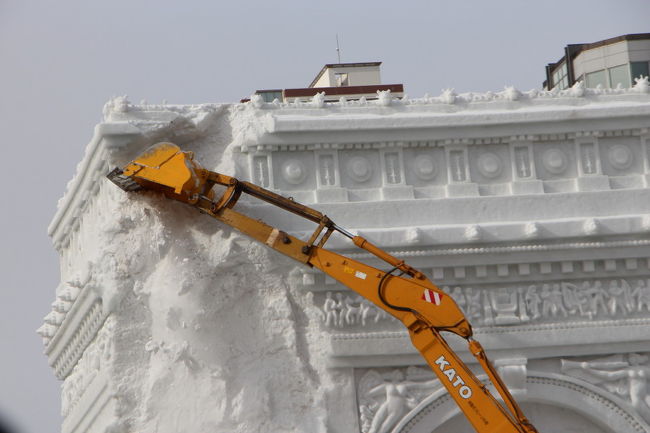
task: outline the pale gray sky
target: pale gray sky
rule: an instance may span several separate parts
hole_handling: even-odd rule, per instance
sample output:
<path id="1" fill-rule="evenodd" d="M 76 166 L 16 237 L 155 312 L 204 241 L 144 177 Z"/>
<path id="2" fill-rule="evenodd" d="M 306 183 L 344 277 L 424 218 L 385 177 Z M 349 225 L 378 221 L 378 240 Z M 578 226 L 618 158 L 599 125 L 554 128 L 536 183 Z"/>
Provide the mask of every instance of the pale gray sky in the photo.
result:
<path id="1" fill-rule="evenodd" d="M 50 309 L 58 279 L 58 259 L 45 232 L 67 181 L 71 178 L 100 117 L 103 104 L 110 96 L 128 94 L 132 101 L 187 103 L 238 101 L 256 89 L 307 86 L 323 64 L 336 62 L 335 36 L 338 32 L 344 62 L 382 61 L 383 83 L 403 83 L 409 96 L 438 95 L 443 88 L 454 88 L 458 91 L 501 91 L 506 84 L 524 90 L 541 87 L 545 65 L 560 58 L 568 43 L 591 42 L 623 34 L 650 32 L 650 2 L 646 0 L 548 0 L 536 2 L 519 0 L 409 1 L 342 1 L 312 2 L 303 0 L 222 2 L 203 0 L 167 1 L 114 0 L 110 1 L 67 0 L 0 0 L 0 130 L 4 135 L 0 180 L 2 185 L 0 266 L 4 277 L 0 286 L 0 417 L 10 421 L 20 433 L 43 433 L 60 431 L 60 386 L 47 363 L 39 337 L 34 333 Z"/>

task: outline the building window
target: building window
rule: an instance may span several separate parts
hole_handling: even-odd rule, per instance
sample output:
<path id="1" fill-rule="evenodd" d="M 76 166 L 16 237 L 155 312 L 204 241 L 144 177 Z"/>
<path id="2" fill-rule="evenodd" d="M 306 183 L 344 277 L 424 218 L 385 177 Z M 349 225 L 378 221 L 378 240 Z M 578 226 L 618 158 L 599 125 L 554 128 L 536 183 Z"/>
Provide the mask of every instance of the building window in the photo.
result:
<path id="1" fill-rule="evenodd" d="M 335 73 L 336 85 L 338 87 L 350 86 L 349 85 L 349 78 L 348 73 Z"/>
<path id="2" fill-rule="evenodd" d="M 650 75 L 649 70 L 649 62 L 631 62 L 630 65 L 631 75 L 632 79 L 642 76 L 646 77 Z"/>
<path id="3" fill-rule="evenodd" d="M 283 99 L 282 95 L 282 91 L 262 91 L 258 92 L 262 97 L 264 101 L 269 103 L 275 101 L 273 100 L 277 99 L 280 101 L 284 100 Z"/>
<path id="4" fill-rule="evenodd" d="M 602 70 L 586 74 L 586 87 L 591 88 L 595 88 L 599 85 L 602 87 L 607 87 L 607 76 L 605 70 Z"/>
<path id="5" fill-rule="evenodd" d="M 608 69 L 611 87 L 616 88 L 620 84 L 624 88 L 629 88 L 631 85 L 629 66 L 628 64 L 625 64 Z"/>
<path id="6" fill-rule="evenodd" d="M 558 68 L 556 68 L 552 75 L 553 88 L 558 87 L 562 89 L 569 87 L 568 72 L 566 63 L 562 63 Z"/>

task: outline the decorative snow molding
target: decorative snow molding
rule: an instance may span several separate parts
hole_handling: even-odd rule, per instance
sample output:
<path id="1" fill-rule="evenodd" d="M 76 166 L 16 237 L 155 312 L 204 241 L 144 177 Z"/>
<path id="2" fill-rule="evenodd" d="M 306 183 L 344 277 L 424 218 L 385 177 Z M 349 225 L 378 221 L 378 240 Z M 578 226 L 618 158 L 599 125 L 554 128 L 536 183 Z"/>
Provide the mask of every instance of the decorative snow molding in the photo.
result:
<path id="1" fill-rule="evenodd" d="M 646 93 L 644 94 L 650 93 L 650 81 L 648 76 L 644 76 L 644 77 L 635 78 L 635 85 L 633 86 L 633 90 L 639 93 Z"/>
<path id="2" fill-rule="evenodd" d="M 569 90 L 569 95 L 575 97 L 581 97 L 585 96 L 585 85 L 583 81 L 577 81 Z"/>
<path id="3" fill-rule="evenodd" d="M 650 231 L 650 215 L 644 215 L 641 220 L 641 226 L 642 230 L 646 231 Z"/>
<path id="4" fill-rule="evenodd" d="M 384 433 L 391 432 L 393 427 L 419 403 L 429 395 L 437 390 L 441 389 L 442 385 L 429 369 L 412 366 L 405 369 L 394 369 L 383 374 L 376 370 L 368 370 L 360 379 L 357 388 L 361 433 Z"/>
<path id="5" fill-rule="evenodd" d="M 594 235 L 598 233 L 600 229 L 600 224 L 597 219 L 591 218 L 587 218 L 583 224 L 583 230 L 584 234 L 589 236 Z"/>
<path id="6" fill-rule="evenodd" d="M 407 244 L 413 245 L 421 243 L 423 239 L 423 231 L 417 227 L 410 227 L 406 232 L 405 240 Z"/>
<path id="7" fill-rule="evenodd" d="M 392 99 L 391 92 L 390 90 L 386 90 L 382 91 L 379 90 L 376 92 L 378 97 L 377 102 L 378 105 L 383 106 L 389 106 L 391 103 Z"/>
<path id="8" fill-rule="evenodd" d="M 311 102 L 312 106 L 316 107 L 317 108 L 323 108 L 325 104 L 325 92 L 319 92 L 314 95 Z"/>
<path id="9" fill-rule="evenodd" d="M 537 238 L 540 234 L 540 225 L 536 222 L 527 222 L 524 228 L 524 235 L 526 239 L 533 239 Z"/>
<path id="10" fill-rule="evenodd" d="M 265 103 L 265 102 L 262 96 L 258 94 L 254 94 L 250 96 L 250 101 L 253 106 L 258 109 L 263 107 Z"/>
<path id="11" fill-rule="evenodd" d="M 519 100 L 522 96 L 522 93 L 513 86 L 506 86 L 503 91 L 502 94 L 505 99 L 511 101 L 515 101 Z"/>
<path id="12" fill-rule="evenodd" d="M 650 374 L 649 357 L 645 354 L 631 353 L 627 355 L 615 355 L 602 358 L 586 360 L 582 359 L 561 359 L 561 366 L 562 372 L 578 379 L 583 380 L 606 390 L 623 398 L 631 404 L 637 412 L 646 422 L 650 423 L 650 397 L 647 393 L 646 381 Z"/>
<path id="13" fill-rule="evenodd" d="M 120 96 L 113 97 L 106 102 L 103 108 L 103 114 L 105 123 L 106 122 L 113 120 L 113 113 L 125 113 L 129 111 L 131 104 L 129 100 L 127 95 Z"/>
<path id="14" fill-rule="evenodd" d="M 466 228 L 464 232 L 464 238 L 469 241 L 477 241 L 481 239 L 481 229 L 479 225 L 471 225 L 467 227 Z"/>
<path id="15" fill-rule="evenodd" d="M 450 104 L 450 105 L 455 103 L 457 98 L 457 94 L 455 93 L 453 88 L 449 88 L 451 89 L 445 89 L 443 90 L 441 95 L 439 98 L 442 103 L 446 104 Z M 428 99 L 427 95 L 423 98 Z"/>

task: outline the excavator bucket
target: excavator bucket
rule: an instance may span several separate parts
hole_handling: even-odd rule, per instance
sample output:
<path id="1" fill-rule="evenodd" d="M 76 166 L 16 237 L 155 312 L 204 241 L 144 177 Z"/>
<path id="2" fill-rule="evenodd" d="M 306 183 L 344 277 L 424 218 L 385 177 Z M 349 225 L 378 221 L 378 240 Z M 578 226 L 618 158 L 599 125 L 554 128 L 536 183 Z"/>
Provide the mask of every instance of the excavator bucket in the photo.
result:
<path id="1" fill-rule="evenodd" d="M 193 161 L 193 154 L 189 152 L 184 152 L 177 146 L 171 143 L 163 142 L 151 146 L 122 169 L 118 168 L 114 169 L 107 177 L 122 189 L 126 191 L 134 191 L 144 187 L 162 192 L 168 195 L 177 195 L 187 197 L 193 197 L 203 192 L 207 172 L 197 163 Z"/>

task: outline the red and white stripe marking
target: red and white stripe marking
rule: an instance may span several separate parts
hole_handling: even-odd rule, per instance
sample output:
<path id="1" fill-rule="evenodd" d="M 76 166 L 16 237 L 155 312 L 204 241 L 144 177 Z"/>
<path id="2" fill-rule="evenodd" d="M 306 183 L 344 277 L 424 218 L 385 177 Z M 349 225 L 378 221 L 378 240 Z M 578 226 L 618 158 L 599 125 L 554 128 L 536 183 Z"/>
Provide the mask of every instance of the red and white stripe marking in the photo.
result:
<path id="1" fill-rule="evenodd" d="M 437 306 L 441 304 L 442 295 L 438 293 L 428 289 L 425 289 L 421 298 L 421 299 L 426 301 L 427 302 L 435 304 Z"/>

